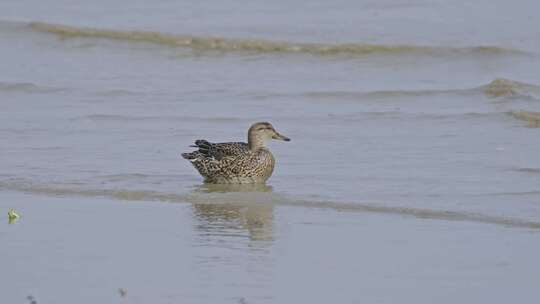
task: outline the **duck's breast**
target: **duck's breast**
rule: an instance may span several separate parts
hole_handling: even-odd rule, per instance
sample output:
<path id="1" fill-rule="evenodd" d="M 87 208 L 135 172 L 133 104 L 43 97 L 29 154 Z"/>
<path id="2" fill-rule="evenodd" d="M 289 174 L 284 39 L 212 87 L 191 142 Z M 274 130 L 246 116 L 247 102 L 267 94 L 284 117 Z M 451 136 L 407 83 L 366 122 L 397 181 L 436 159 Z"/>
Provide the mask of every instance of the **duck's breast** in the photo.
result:
<path id="1" fill-rule="evenodd" d="M 255 171 L 253 175 L 260 178 L 264 180 L 266 180 L 272 175 L 274 168 L 275 164 L 275 160 L 272 154 L 269 150 L 265 149 L 261 149 L 257 156 L 257 165 L 255 169 Z"/>

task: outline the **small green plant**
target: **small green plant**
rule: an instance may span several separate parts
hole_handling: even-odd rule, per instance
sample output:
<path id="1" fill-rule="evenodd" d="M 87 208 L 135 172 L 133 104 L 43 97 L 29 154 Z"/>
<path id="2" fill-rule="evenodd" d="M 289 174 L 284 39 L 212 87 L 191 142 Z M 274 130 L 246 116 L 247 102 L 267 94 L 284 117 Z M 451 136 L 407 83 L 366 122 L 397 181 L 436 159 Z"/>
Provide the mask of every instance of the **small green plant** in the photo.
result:
<path id="1" fill-rule="evenodd" d="M 16 213 L 14 209 L 9 209 L 8 214 L 8 218 L 9 224 L 10 224 L 16 221 L 20 216 Z"/>

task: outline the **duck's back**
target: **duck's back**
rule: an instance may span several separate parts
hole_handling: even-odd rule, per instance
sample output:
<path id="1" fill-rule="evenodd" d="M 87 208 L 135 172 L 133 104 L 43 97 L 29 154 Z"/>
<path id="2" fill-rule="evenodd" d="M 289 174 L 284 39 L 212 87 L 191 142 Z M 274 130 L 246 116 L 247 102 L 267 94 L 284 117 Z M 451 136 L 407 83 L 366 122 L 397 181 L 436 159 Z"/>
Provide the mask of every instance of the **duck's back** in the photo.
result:
<path id="1" fill-rule="evenodd" d="M 225 157 L 236 156 L 243 155 L 250 152 L 248 144 L 243 142 L 236 142 L 216 143 L 212 143 L 205 140 L 197 140 L 193 147 L 197 147 L 199 149 L 198 151 L 207 157 L 217 159 L 215 160 L 220 160 Z"/>

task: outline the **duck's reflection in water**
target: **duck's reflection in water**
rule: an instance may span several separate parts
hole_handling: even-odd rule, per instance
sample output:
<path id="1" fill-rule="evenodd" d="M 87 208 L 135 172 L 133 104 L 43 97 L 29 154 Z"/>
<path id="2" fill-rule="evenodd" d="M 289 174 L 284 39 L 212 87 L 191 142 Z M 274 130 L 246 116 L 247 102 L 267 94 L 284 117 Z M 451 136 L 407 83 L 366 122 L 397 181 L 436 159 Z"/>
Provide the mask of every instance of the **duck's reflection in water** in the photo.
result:
<path id="1" fill-rule="evenodd" d="M 273 240 L 273 207 L 275 199 L 272 191 L 272 187 L 262 184 L 222 185 L 205 184 L 196 187 L 191 196 L 190 200 L 192 204 L 195 217 L 197 220 L 196 229 L 202 236 L 206 236 L 210 238 L 213 236 L 220 236 L 223 243 L 225 237 L 248 237 L 250 241 L 255 241 L 259 243 L 269 242 Z"/>
<path id="2" fill-rule="evenodd" d="M 277 197 L 270 187 L 262 185 L 202 185 L 196 187 L 190 194 L 188 199 L 192 204 L 195 237 L 193 249 L 194 255 L 193 272 L 200 287 L 204 290 L 214 290 L 218 288 L 223 288 L 223 282 L 231 282 L 227 285 L 227 290 L 232 291 L 231 298 L 244 294 L 246 290 L 255 289 L 262 291 L 261 299 L 272 299 L 273 272 L 275 268 L 273 256 L 273 236 L 274 206 Z"/>

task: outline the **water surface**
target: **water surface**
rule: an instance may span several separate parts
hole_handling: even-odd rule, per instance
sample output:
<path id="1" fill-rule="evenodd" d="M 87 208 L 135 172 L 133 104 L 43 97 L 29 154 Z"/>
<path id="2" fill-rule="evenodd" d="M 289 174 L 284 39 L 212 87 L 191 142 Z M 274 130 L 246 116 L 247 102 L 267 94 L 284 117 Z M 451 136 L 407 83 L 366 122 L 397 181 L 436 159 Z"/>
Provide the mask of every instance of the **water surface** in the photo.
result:
<path id="1" fill-rule="evenodd" d="M 154 295 L 165 304 L 187 296 L 190 302 L 330 302 L 329 298 L 392 303 L 393 296 L 415 303 L 433 300 L 503 302 L 518 294 L 530 295 L 526 278 L 537 245 L 535 233 L 540 227 L 540 163 L 538 159 L 540 115 L 540 49 L 535 1 L 461 1 L 449 3 L 439 1 L 239 2 L 234 4 L 157 1 L 71 3 L 63 0 L 50 1 L 46 7 L 33 0 L 0 3 L 0 93 L 0 155 L 2 208 L 23 209 L 23 218 L 2 233 L 7 245 L 1 255 L 17 263 L 0 282 L 15 282 L 13 302 L 36 290 L 64 303 L 54 286 L 31 289 L 42 277 L 29 278 L 33 268 L 59 287 L 69 281 L 74 291 L 90 284 L 85 293 L 106 302 L 116 298 L 124 277 L 105 265 L 119 263 L 128 268 L 160 258 L 161 251 L 168 255 L 153 273 L 153 283 L 133 282 L 145 303 Z M 251 189 L 209 188 L 180 155 L 194 140 L 227 141 L 245 140 L 247 128 L 255 121 L 269 121 L 293 141 L 269 143 L 278 163 L 267 187 Z M 115 237 L 109 235 L 100 247 L 96 235 L 106 235 L 133 213 L 164 226 L 139 226 L 139 218 L 126 224 L 124 237 L 138 241 L 153 232 L 156 251 L 132 245 L 107 253 Z M 18 259 L 24 250 L 39 252 L 56 267 L 81 276 L 102 261 L 102 274 L 121 277 L 105 288 L 97 276 L 87 282 L 72 280 L 43 264 L 29 264 Z M 494 262 L 499 251 L 512 271 L 488 281 L 509 292 L 488 294 L 472 279 L 502 273 L 496 262 L 483 264 L 481 257 Z M 29 244 L 47 243 L 46 235 L 62 228 L 71 233 L 61 237 L 69 264 L 52 249 Z M 417 282 L 409 277 L 429 283 L 433 298 L 419 298 L 398 287 Z M 461 262 L 451 254 L 435 253 L 439 234 L 454 242 L 457 237 Z M 287 282 L 317 279 L 318 293 L 284 291 Z M 88 239 L 100 257 L 90 265 L 82 252 L 72 250 Z M 388 265 L 374 253 L 386 250 L 408 251 L 408 255 Z M 437 273 L 427 274 L 412 262 L 413 256 L 432 261 Z M 184 261 L 190 271 L 165 272 L 174 260 Z M 117 223 L 98 225 L 90 221 L 110 212 Z M 215 273 L 233 272 L 240 283 L 229 283 L 224 275 L 211 279 Z M 391 231 L 398 231 L 413 244 L 395 243 Z M 184 236 L 175 249 L 169 248 L 173 232 Z M 357 243 L 357 229 L 369 235 L 368 244 Z M 364 282 L 370 292 L 357 293 L 352 282 Z M 197 264 L 199 254 L 214 257 L 213 263 Z M 221 257 L 234 246 L 236 263 Z M 212 274 L 192 281 L 201 266 Z M 501 243 L 494 236 L 500 233 L 516 241 Z M 207 279 L 222 287 L 217 291 L 203 284 Z M 289 257 L 283 252 L 289 245 L 299 249 Z M 303 231 L 296 240 L 287 226 Z M 227 243 L 228 234 L 239 235 L 238 242 Z M 32 234 L 12 234 L 19 229 L 32 229 Z M 353 254 L 371 250 L 367 260 Z M 31 222 L 39 212 L 43 226 Z M 173 259 L 174 250 L 189 252 Z M 162 218 L 172 211 L 180 218 Z M 363 219 L 371 221 L 369 229 L 361 225 Z M 305 265 L 292 272 L 291 264 Z M 335 277 L 323 275 L 335 268 Z M 129 251 L 134 259 L 122 261 Z M 263 283 L 251 284 L 253 275 Z M 467 267 L 482 269 L 470 274 Z"/>

